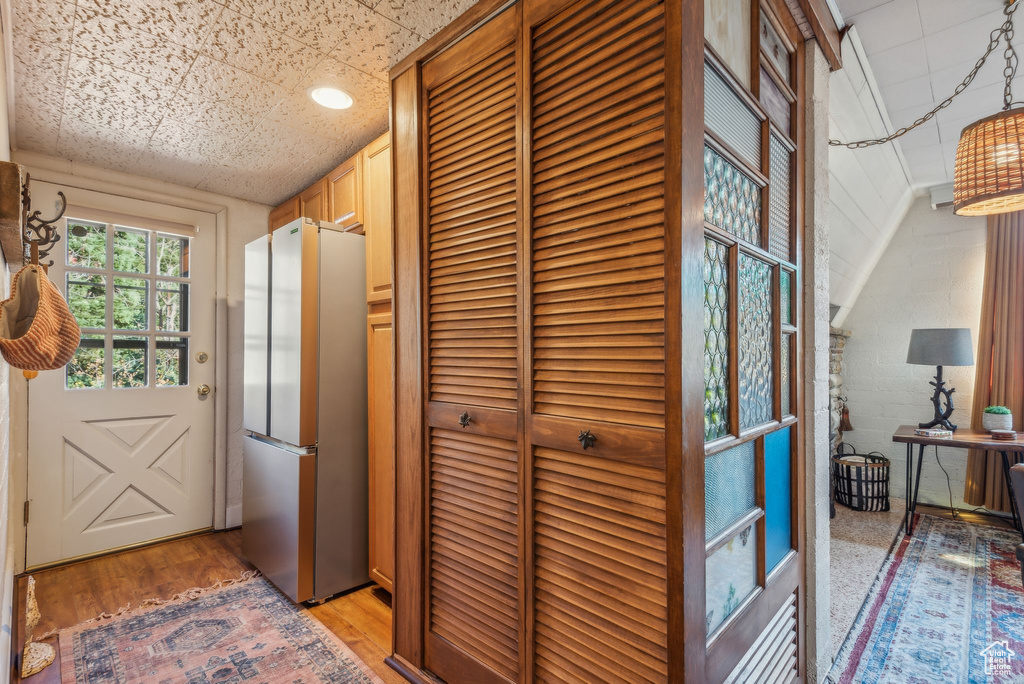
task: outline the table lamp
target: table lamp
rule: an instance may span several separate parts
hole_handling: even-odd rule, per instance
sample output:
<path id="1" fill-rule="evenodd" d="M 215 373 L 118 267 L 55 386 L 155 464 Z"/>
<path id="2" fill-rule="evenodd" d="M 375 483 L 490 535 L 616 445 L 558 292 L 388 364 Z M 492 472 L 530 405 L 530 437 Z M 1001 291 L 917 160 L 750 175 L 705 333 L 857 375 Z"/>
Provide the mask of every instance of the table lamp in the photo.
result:
<path id="1" fill-rule="evenodd" d="M 937 370 L 934 381 L 929 383 L 935 388 L 932 398 L 934 409 L 934 417 L 931 422 L 918 424 L 920 428 L 932 428 L 940 425 L 949 430 L 955 431 L 957 426 L 948 421 L 954 410 L 953 399 L 954 388 L 946 388 L 942 377 L 943 366 L 969 366 L 974 364 L 973 351 L 970 330 L 966 328 L 935 328 L 931 329 L 913 329 L 907 357 L 907 364 L 936 366 Z"/>

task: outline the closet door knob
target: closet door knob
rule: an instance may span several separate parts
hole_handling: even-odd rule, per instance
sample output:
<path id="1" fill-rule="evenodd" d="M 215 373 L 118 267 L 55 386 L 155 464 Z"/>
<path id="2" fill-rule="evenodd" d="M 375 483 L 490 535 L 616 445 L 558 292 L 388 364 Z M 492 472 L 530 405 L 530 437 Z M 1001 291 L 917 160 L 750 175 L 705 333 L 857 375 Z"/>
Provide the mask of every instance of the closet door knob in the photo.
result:
<path id="1" fill-rule="evenodd" d="M 465 428 L 470 424 L 471 418 L 468 412 L 464 411 L 459 417 L 458 421 L 461 426 Z"/>
<path id="2" fill-rule="evenodd" d="M 594 446 L 597 439 L 595 435 L 588 429 L 585 431 L 581 431 L 577 439 L 580 443 L 584 451 L 585 450 Z"/>

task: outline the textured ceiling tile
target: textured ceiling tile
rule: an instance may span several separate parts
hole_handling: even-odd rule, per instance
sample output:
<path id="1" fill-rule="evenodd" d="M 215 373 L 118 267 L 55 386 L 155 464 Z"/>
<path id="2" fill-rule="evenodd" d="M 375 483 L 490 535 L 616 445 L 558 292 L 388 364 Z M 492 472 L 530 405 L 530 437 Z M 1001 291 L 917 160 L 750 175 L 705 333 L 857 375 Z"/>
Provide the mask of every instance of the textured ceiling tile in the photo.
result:
<path id="1" fill-rule="evenodd" d="M 53 155 L 56 151 L 60 120 L 59 111 L 48 111 L 44 108 L 40 107 L 31 110 L 24 108 L 18 108 L 15 117 L 14 139 L 11 146 L 16 149 L 29 150 Z"/>
<path id="2" fill-rule="evenodd" d="M 302 34 L 301 27 L 310 22 L 317 16 L 323 13 L 326 7 L 335 4 L 330 0 L 227 0 L 226 4 L 229 9 L 293 37 Z M 352 2 L 355 0 L 338 0 L 338 2 Z M 319 46 L 308 45 L 317 49 Z M 325 53 L 330 50 L 320 50 Z"/>
<path id="3" fill-rule="evenodd" d="M 207 100 L 226 103 L 233 108 L 241 110 L 254 117 L 260 118 L 268 112 L 284 98 L 288 90 L 277 85 L 270 83 L 242 70 L 204 56 L 200 54 L 182 84 L 182 89 L 201 96 Z"/>
<path id="4" fill-rule="evenodd" d="M 246 129 L 225 130 L 218 132 L 203 129 L 165 117 L 160 123 L 149 142 L 149 149 L 170 155 L 176 153 L 184 160 L 220 159 L 230 155 L 246 142 L 250 131 Z"/>
<path id="5" fill-rule="evenodd" d="M 76 10 L 73 51 L 78 56 L 99 61 L 131 72 L 147 78 L 175 85 L 181 81 L 195 57 L 194 51 L 158 38 L 138 29 L 102 15 L 94 9 L 82 6 Z"/>
<path id="6" fill-rule="evenodd" d="M 146 144 L 145 136 L 131 130 L 115 131 L 76 121 L 70 121 L 65 117 L 62 121 L 56 152 L 59 155 L 80 162 L 129 173 L 132 166 Z"/>
<path id="7" fill-rule="evenodd" d="M 168 102 L 165 109 L 165 119 L 172 119 L 196 129 L 212 131 L 225 134 L 244 136 L 251 132 L 260 118 L 251 113 L 234 107 L 227 101 L 207 98 L 200 94 L 180 89 Z"/>
<path id="8" fill-rule="evenodd" d="M 133 164 L 131 173 L 141 176 L 157 179 L 190 187 L 196 187 L 210 171 L 211 165 L 207 158 L 186 158 L 172 151 L 154 149 L 150 146 Z"/>
<path id="9" fill-rule="evenodd" d="M 287 88 L 293 88 L 309 70 L 311 70 L 324 56 L 308 49 L 299 41 L 231 10 L 226 9 L 221 15 L 203 49 L 203 54 L 249 72 L 257 76 Z"/>
<path id="10" fill-rule="evenodd" d="M 12 48 L 15 68 L 31 69 L 42 78 L 54 79 L 63 77 L 71 44 L 74 15 L 74 4 L 57 0 L 12 0 L 13 25 Z"/>
<path id="11" fill-rule="evenodd" d="M 78 0 L 78 5 L 108 18 L 131 25 L 157 37 L 197 50 L 210 31 L 223 6 L 211 0 Z"/>
<path id="12" fill-rule="evenodd" d="M 421 43 L 422 37 L 358 3 L 349 2 L 338 6 L 325 20 L 310 27 L 310 31 L 321 35 L 320 43 L 337 45 L 331 56 L 387 82 L 389 68 Z"/>
<path id="13" fill-rule="evenodd" d="M 116 133 L 130 134 L 133 138 L 144 135 L 148 138 L 156 128 L 162 116 L 152 106 L 149 111 L 131 107 L 115 97 L 97 97 L 90 94 L 77 92 L 69 88 L 65 93 L 62 122 L 77 121 L 109 129 Z"/>
<path id="14" fill-rule="evenodd" d="M 104 99 L 121 98 L 132 107 L 155 112 L 158 116 L 161 109 L 168 99 L 174 94 L 175 88 L 160 81 L 152 80 L 98 61 L 88 59 L 72 54 L 69 65 L 66 83 L 69 92 L 81 97 L 85 96 Z"/>
<path id="15" fill-rule="evenodd" d="M 282 179 L 260 171 L 240 171 L 234 167 L 213 166 L 208 174 L 195 186 L 197 189 L 247 200 L 272 204 L 276 202 L 268 197 L 276 197 L 280 190 L 282 183 Z"/>
<path id="16" fill-rule="evenodd" d="M 423 37 L 429 37 L 451 22 L 475 4 L 476 0 L 438 0 L 429 3 L 418 0 L 381 0 L 374 6 L 375 11 Z"/>
<path id="17" fill-rule="evenodd" d="M 331 138 L 343 138 L 354 129 L 369 123 L 378 128 L 387 126 L 388 96 L 388 84 L 329 57 L 301 82 L 299 87 L 280 103 L 268 117 L 270 121 L 301 129 L 319 135 Z M 343 110 L 331 110 L 315 103 L 307 94 L 307 89 L 316 85 L 328 85 L 340 88 L 352 95 L 354 102 L 351 108 Z"/>

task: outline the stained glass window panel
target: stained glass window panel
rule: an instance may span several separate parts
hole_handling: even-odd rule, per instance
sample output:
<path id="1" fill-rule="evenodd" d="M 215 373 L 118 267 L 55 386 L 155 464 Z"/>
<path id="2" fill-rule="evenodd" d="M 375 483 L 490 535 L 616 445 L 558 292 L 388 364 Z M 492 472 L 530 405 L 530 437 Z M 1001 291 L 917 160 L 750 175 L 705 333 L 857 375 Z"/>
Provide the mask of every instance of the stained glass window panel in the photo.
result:
<path id="1" fill-rule="evenodd" d="M 704 215 L 705 221 L 742 239 L 755 245 L 760 245 L 761 199 L 761 187 L 709 146 L 705 146 L 704 157 Z"/>
<path id="2" fill-rule="evenodd" d="M 792 334 L 783 334 L 780 355 L 780 362 L 781 410 L 783 416 L 792 414 L 791 395 L 791 348 Z"/>
<path id="3" fill-rule="evenodd" d="M 728 247 L 707 237 L 705 243 L 704 275 L 705 279 L 704 324 L 705 347 L 704 354 L 705 402 L 705 440 L 710 441 L 728 434 L 728 356 L 729 350 L 728 327 Z"/>
<path id="4" fill-rule="evenodd" d="M 776 135 L 771 135 L 769 146 L 770 161 L 769 178 L 769 251 L 773 256 L 791 262 L 790 237 L 791 213 L 791 152 Z"/>
<path id="5" fill-rule="evenodd" d="M 761 120 L 745 103 L 710 64 L 704 63 L 704 108 L 706 125 L 733 149 L 737 151 L 752 168 L 761 168 Z"/>
<path id="6" fill-rule="evenodd" d="M 791 428 L 788 427 L 765 436 L 765 501 L 766 568 L 769 573 L 788 553 L 792 546 L 791 473 Z"/>
<path id="7" fill-rule="evenodd" d="M 781 320 L 785 324 L 793 325 L 792 306 L 791 298 L 792 300 L 791 277 L 790 272 L 782 269 L 780 275 Z"/>
<path id="8" fill-rule="evenodd" d="M 740 428 L 747 429 L 772 421 L 773 374 L 772 369 L 772 268 L 768 263 L 742 253 L 739 259 L 739 366 Z"/>
<path id="9" fill-rule="evenodd" d="M 754 442 L 750 441 L 731 449 L 708 456 L 705 460 L 705 476 L 706 540 L 710 540 L 734 523 L 755 507 L 755 457 Z"/>
<path id="10" fill-rule="evenodd" d="M 790 78 L 790 54 L 783 43 L 780 36 L 766 16 L 762 14 L 760 18 L 760 45 L 781 76 L 788 82 Z"/>
<path id="11" fill-rule="evenodd" d="M 757 587 L 757 535 L 756 526 L 751 524 L 706 559 L 706 623 L 707 635 L 711 636 Z"/>

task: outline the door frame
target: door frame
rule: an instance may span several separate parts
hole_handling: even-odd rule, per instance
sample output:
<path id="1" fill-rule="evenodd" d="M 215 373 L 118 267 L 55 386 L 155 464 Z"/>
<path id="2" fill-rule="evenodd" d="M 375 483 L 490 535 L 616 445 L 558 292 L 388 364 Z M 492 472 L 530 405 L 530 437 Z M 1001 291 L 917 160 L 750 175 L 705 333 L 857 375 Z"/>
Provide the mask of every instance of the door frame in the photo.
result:
<path id="1" fill-rule="evenodd" d="M 102 171 L 85 175 L 81 167 L 72 167 L 70 173 L 47 166 L 22 164 L 34 182 L 55 185 L 70 192 L 83 191 L 103 194 L 116 200 L 149 202 L 194 213 L 196 221 L 208 222 L 212 217 L 215 231 L 215 357 L 218 361 L 215 368 L 214 419 L 213 529 L 218 530 L 227 528 L 227 402 L 229 398 L 228 376 L 227 303 L 228 289 L 227 266 L 227 206 L 127 185 L 114 180 L 105 180 L 113 174 Z M 10 478 L 9 485 L 11 540 L 16 575 L 26 571 L 27 553 L 27 527 L 24 520 L 24 507 L 28 497 L 28 398 L 29 382 L 15 369 L 10 370 Z M 66 162 L 52 160 L 63 168 L 69 167 Z M 44 215 L 49 215 L 48 207 L 38 207 Z"/>

